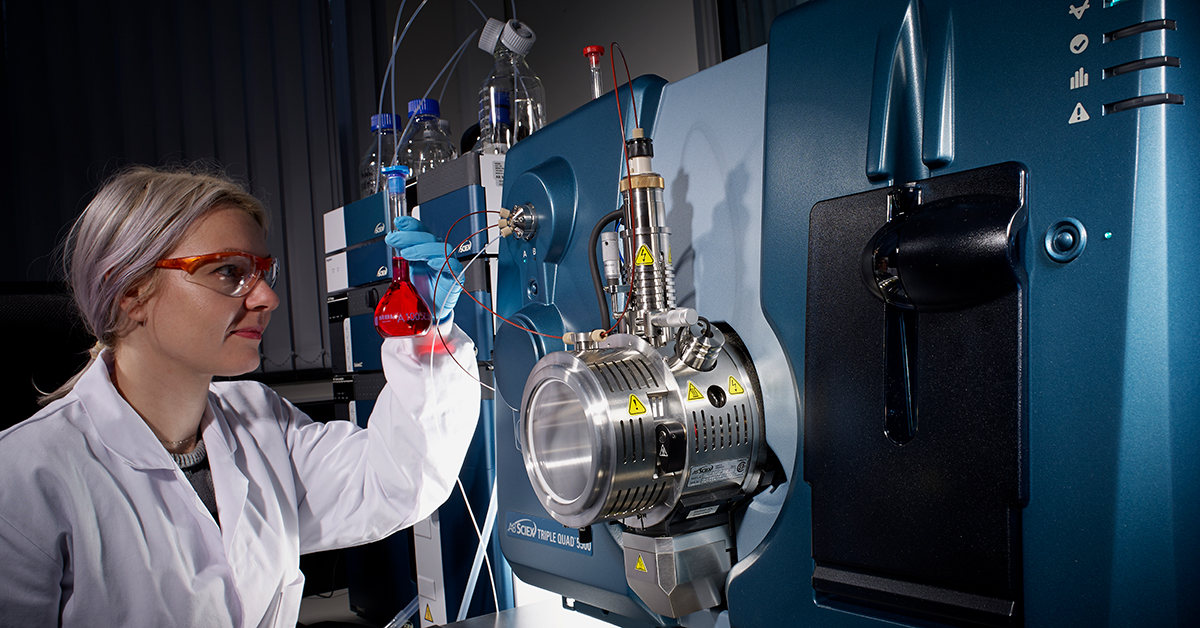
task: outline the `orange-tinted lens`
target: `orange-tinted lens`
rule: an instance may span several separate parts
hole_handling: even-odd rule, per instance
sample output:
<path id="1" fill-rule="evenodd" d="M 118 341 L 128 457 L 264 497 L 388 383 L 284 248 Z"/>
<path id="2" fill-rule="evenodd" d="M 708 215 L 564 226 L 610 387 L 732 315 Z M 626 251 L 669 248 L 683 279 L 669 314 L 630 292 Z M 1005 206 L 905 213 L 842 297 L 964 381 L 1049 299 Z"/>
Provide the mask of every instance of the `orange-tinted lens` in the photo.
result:
<path id="1" fill-rule="evenodd" d="M 246 294 L 252 289 L 259 278 L 265 279 L 268 285 L 273 287 L 278 274 L 278 261 L 272 258 L 261 258 L 248 253 L 230 252 L 183 258 L 165 259 L 156 263 L 156 267 L 184 270 L 187 274 L 187 281 L 201 285 L 228 296 L 238 297 Z"/>
<path id="2" fill-rule="evenodd" d="M 248 292 L 252 287 L 257 276 L 255 260 L 247 256 L 239 255 L 227 255 L 208 260 L 194 267 L 187 276 L 189 281 L 205 286 L 227 296 L 240 296 Z"/>

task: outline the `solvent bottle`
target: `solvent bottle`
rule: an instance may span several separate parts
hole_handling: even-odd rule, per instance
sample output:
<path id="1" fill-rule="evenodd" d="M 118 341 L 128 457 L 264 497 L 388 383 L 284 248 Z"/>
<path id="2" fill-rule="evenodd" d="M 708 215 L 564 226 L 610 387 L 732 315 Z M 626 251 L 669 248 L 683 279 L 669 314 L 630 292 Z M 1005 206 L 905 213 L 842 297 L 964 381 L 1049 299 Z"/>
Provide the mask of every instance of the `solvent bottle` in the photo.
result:
<path id="1" fill-rule="evenodd" d="M 417 176 L 437 166 L 458 156 L 457 151 L 449 136 L 440 125 L 440 109 L 437 99 L 416 99 L 408 103 L 408 110 L 410 118 L 408 129 L 401 141 L 400 162 L 410 168 L 412 176 Z"/>
<path id="2" fill-rule="evenodd" d="M 396 139 L 395 116 L 390 113 L 371 115 L 371 141 L 360 163 L 360 198 L 364 198 L 385 189 L 386 179 L 382 172 L 382 167 L 390 165 L 396 149 Z"/>
<path id="3" fill-rule="evenodd" d="M 513 143 L 520 141 L 545 125 L 545 94 L 541 81 L 529 67 L 525 58 L 536 40 L 533 31 L 521 21 L 514 20 L 504 23 L 490 18 L 480 38 L 479 48 L 494 55 L 494 67 L 480 90 L 479 118 L 480 122 L 480 140 L 475 150 L 504 153 Z"/>
<path id="4" fill-rule="evenodd" d="M 393 250 L 392 269 L 392 282 L 375 308 L 374 321 L 377 331 L 383 338 L 424 336 L 432 326 L 433 317 L 430 309 L 421 297 L 412 282 L 408 262 L 397 251 Z M 383 168 L 387 178 L 389 221 L 393 223 L 396 216 L 407 215 L 405 195 L 405 180 L 410 170 L 406 166 L 401 165 Z"/>

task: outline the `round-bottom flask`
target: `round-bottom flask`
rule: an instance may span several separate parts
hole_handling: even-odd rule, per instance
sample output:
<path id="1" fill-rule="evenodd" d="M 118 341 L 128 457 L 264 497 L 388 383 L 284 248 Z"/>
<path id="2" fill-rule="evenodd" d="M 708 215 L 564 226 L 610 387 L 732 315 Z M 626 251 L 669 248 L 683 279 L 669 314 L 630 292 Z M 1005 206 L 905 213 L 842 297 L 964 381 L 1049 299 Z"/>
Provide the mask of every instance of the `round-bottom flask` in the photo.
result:
<path id="1" fill-rule="evenodd" d="M 433 318 L 431 311 L 412 283 L 409 274 L 408 262 L 402 257 L 396 255 L 393 259 L 393 279 L 386 292 L 375 308 L 374 320 L 377 331 L 383 338 L 396 337 L 416 337 L 426 335 L 432 326 Z"/>

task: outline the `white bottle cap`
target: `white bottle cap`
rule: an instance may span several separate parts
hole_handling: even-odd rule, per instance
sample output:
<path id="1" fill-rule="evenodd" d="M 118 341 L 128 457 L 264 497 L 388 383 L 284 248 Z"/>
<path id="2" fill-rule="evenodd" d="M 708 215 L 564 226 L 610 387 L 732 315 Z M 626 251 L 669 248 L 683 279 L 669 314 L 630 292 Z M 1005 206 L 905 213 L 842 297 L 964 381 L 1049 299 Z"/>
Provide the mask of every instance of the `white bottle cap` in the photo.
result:
<path id="1" fill-rule="evenodd" d="M 501 43 L 507 48 L 518 55 L 523 56 L 528 54 L 536 40 L 535 34 L 527 25 L 515 19 L 506 22 L 501 38 Z"/>
<path id="2" fill-rule="evenodd" d="M 501 34 L 506 24 L 493 18 L 489 18 L 483 29 L 479 40 L 478 47 L 490 55 L 494 53 L 496 45 L 500 40 Z"/>

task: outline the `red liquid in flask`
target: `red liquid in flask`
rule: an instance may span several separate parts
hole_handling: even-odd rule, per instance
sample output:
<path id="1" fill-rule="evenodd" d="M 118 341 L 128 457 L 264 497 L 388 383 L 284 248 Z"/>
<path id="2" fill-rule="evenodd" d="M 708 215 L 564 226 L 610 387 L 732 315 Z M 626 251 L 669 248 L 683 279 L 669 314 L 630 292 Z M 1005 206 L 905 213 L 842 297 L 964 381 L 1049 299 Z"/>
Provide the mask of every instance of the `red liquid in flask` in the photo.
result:
<path id="1" fill-rule="evenodd" d="M 374 320 L 377 331 L 382 337 L 412 337 L 425 335 L 432 326 L 433 318 L 428 306 L 420 296 L 409 278 L 408 262 L 402 257 L 396 255 L 393 259 L 393 281 L 375 309 Z"/>

